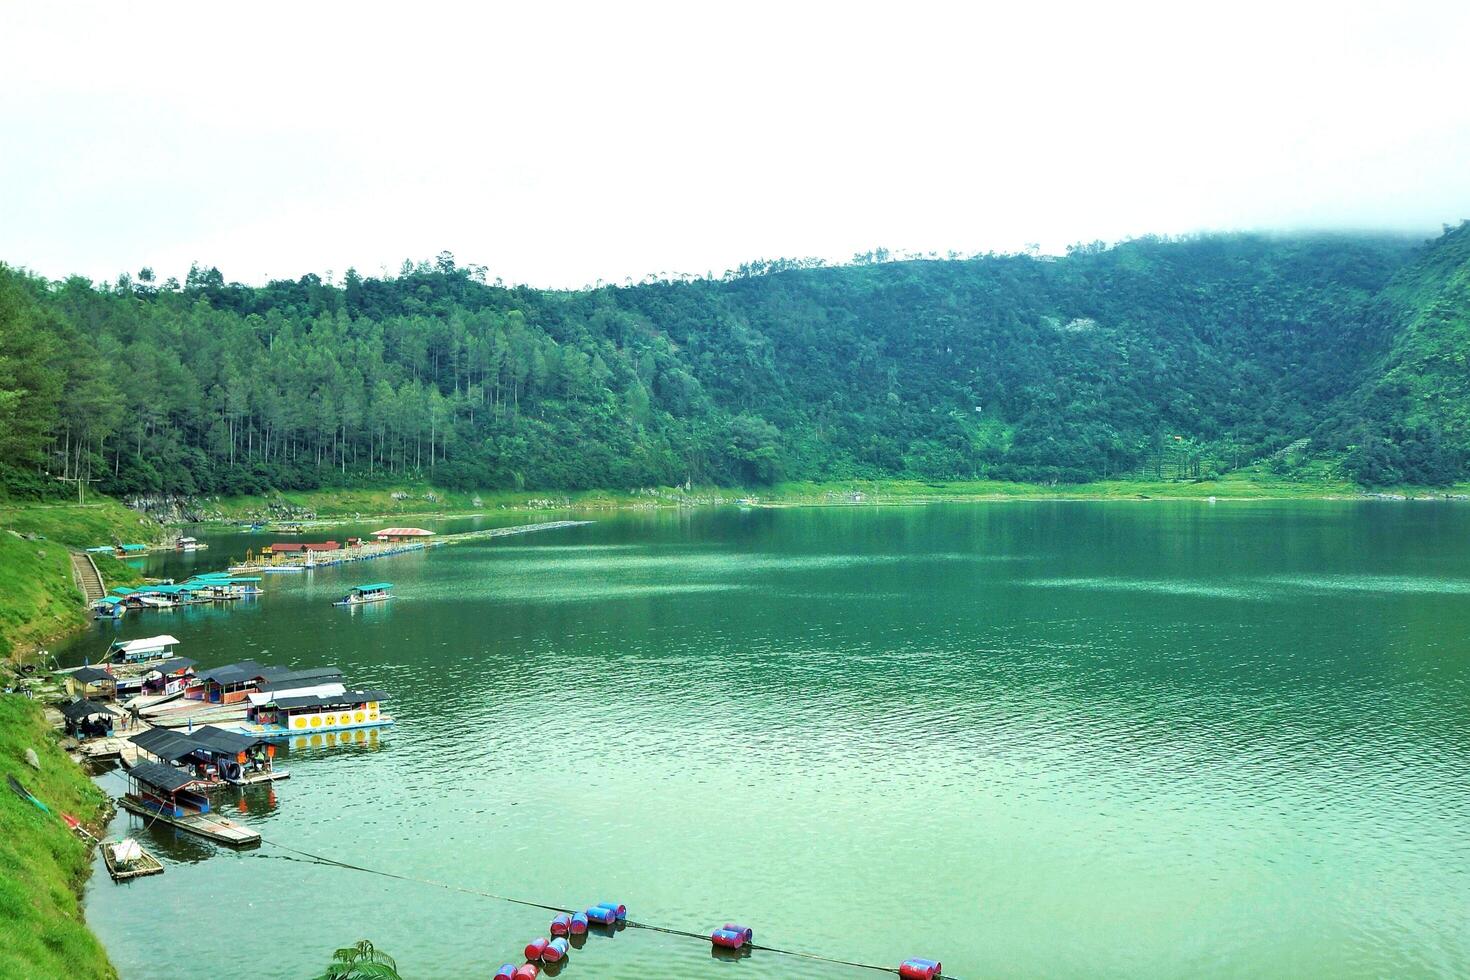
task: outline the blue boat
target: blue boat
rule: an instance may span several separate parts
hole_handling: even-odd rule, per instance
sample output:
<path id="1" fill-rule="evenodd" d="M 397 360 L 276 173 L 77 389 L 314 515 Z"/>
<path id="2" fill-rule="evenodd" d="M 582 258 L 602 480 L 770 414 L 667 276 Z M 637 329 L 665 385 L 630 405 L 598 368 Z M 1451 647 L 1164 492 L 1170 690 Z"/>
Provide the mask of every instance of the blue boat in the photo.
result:
<path id="1" fill-rule="evenodd" d="M 391 593 L 392 583 L 381 582 L 355 586 L 341 599 L 334 602 L 334 606 L 355 606 L 385 601 L 396 597 Z"/>

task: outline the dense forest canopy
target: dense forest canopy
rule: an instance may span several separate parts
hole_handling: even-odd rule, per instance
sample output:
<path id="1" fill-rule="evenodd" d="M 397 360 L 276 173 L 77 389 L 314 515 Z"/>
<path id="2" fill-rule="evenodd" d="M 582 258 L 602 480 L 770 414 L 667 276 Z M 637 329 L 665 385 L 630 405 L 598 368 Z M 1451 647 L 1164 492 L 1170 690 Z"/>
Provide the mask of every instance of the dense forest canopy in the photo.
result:
<path id="1" fill-rule="evenodd" d="M 1008 254 L 956 260 L 868 261 L 836 268 L 801 262 L 758 263 L 717 279 L 556 292 L 486 284 L 484 269 L 458 266 L 448 253 L 392 276 L 327 282 L 315 275 L 253 287 L 228 283 L 217 269 L 195 266 L 184 283 L 159 283 L 148 270 L 103 286 L 78 278 L 55 283 L 0 265 L 0 478 L 12 493 L 57 494 L 79 479 L 113 495 L 239 493 L 421 478 L 449 488 L 583 488 L 899 476 L 1069 482 L 1128 476 L 1199 478 L 1293 451 L 1328 460 L 1359 482 L 1444 484 L 1464 477 L 1469 450 L 1470 225 L 1424 246 L 1393 238 L 1216 236 L 1076 248 L 1060 259 Z"/>

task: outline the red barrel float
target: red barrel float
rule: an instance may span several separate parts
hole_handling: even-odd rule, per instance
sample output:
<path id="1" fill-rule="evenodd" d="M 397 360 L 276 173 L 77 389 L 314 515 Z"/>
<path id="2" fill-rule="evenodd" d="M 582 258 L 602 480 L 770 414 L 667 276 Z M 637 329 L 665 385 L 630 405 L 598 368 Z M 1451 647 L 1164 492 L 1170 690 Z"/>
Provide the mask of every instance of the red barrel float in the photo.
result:
<path id="1" fill-rule="evenodd" d="M 543 937 L 534 940 L 525 947 L 524 954 L 526 959 L 533 962 L 539 960 L 547 947 L 551 940 Z"/>
<path id="2" fill-rule="evenodd" d="M 585 912 L 579 912 L 572 916 L 569 925 L 569 933 L 573 935 L 585 934 L 589 924 L 589 918 Z"/>
<path id="3" fill-rule="evenodd" d="M 934 980 L 942 975 L 942 964 L 938 961 L 915 957 L 905 960 L 899 968 L 899 976 L 907 980 Z"/>
<path id="4" fill-rule="evenodd" d="M 518 967 L 513 975 L 513 980 L 537 980 L 540 972 L 539 967 L 534 964 L 527 963 Z"/>
<path id="5" fill-rule="evenodd" d="M 507 963 L 501 966 L 494 975 L 493 980 L 514 980 L 515 972 L 516 968 L 514 964 Z"/>
<path id="6" fill-rule="evenodd" d="M 710 936 L 712 944 L 719 947 L 730 949 L 739 949 L 746 944 L 745 932 L 722 928 L 713 931 Z"/>
<path id="7" fill-rule="evenodd" d="M 571 915 L 562 913 L 555 916 L 550 924 L 549 931 L 553 937 L 561 936 L 565 936 L 569 934 L 571 925 Z"/>

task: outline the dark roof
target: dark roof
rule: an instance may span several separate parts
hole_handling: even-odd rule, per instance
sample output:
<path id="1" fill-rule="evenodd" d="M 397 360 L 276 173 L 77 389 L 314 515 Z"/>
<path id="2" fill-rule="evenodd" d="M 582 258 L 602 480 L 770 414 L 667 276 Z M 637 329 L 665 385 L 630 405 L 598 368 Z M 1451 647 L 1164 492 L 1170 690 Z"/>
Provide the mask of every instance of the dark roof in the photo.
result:
<path id="1" fill-rule="evenodd" d="M 202 681 L 209 681 L 223 685 L 239 683 L 268 675 L 268 671 L 274 669 L 262 667 L 259 663 L 252 661 L 245 661 L 211 669 L 196 676 Z"/>
<path id="2" fill-rule="evenodd" d="M 274 702 L 278 708 L 285 709 L 312 707 L 354 706 L 373 701 L 381 701 L 389 699 L 385 691 L 349 691 L 341 695 L 331 696 L 317 696 L 309 695 L 281 698 Z"/>
<path id="3" fill-rule="evenodd" d="M 64 717 L 70 720 L 75 721 L 97 714 L 113 714 L 110 710 L 103 706 L 86 699 L 79 699 L 61 706 L 60 710 Z"/>
<path id="4" fill-rule="evenodd" d="M 160 728 L 154 728 L 132 737 L 130 741 L 151 755 L 170 761 L 178 761 L 199 750 L 203 747 L 189 736 L 176 731 Z"/>
<path id="5" fill-rule="evenodd" d="M 291 689 L 323 683 L 341 679 L 342 675 L 338 667 L 328 667 L 312 668 L 281 673 L 272 673 L 268 682 L 258 686 L 258 690 L 263 693 L 279 690 Z M 312 684 L 303 685 L 302 681 L 308 681 Z"/>
<path id="6" fill-rule="evenodd" d="M 88 683 L 103 680 L 116 680 L 113 674 L 100 668 L 89 666 L 85 666 L 71 673 L 71 678 Z"/>
<path id="7" fill-rule="evenodd" d="M 141 761 L 134 764 L 128 771 L 128 775 L 142 783 L 167 792 L 174 792 L 198 781 L 193 775 L 175 767 L 153 762 Z"/>
<path id="8" fill-rule="evenodd" d="M 189 658 L 181 657 L 175 657 L 153 666 L 152 670 L 166 675 L 177 673 L 196 666 L 197 662 Z"/>
<path id="9" fill-rule="evenodd" d="M 231 756 L 264 743 L 264 739 L 239 733 L 232 732 L 212 726 L 203 726 L 185 737 L 192 739 L 202 750 L 212 753 Z"/>

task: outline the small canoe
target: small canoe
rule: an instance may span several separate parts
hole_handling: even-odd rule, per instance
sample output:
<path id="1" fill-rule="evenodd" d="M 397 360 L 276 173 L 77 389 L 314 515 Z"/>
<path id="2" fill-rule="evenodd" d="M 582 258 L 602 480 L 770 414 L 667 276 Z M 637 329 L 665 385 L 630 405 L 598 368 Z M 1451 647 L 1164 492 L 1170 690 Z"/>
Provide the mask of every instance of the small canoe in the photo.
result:
<path id="1" fill-rule="evenodd" d="M 125 881 L 133 878 L 163 873 L 165 868 L 158 860 L 139 846 L 136 841 L 125 839 L 120 841 L 102 843 L 102 850 L 104 861 L 111 877 L 116 881 Z"/>

